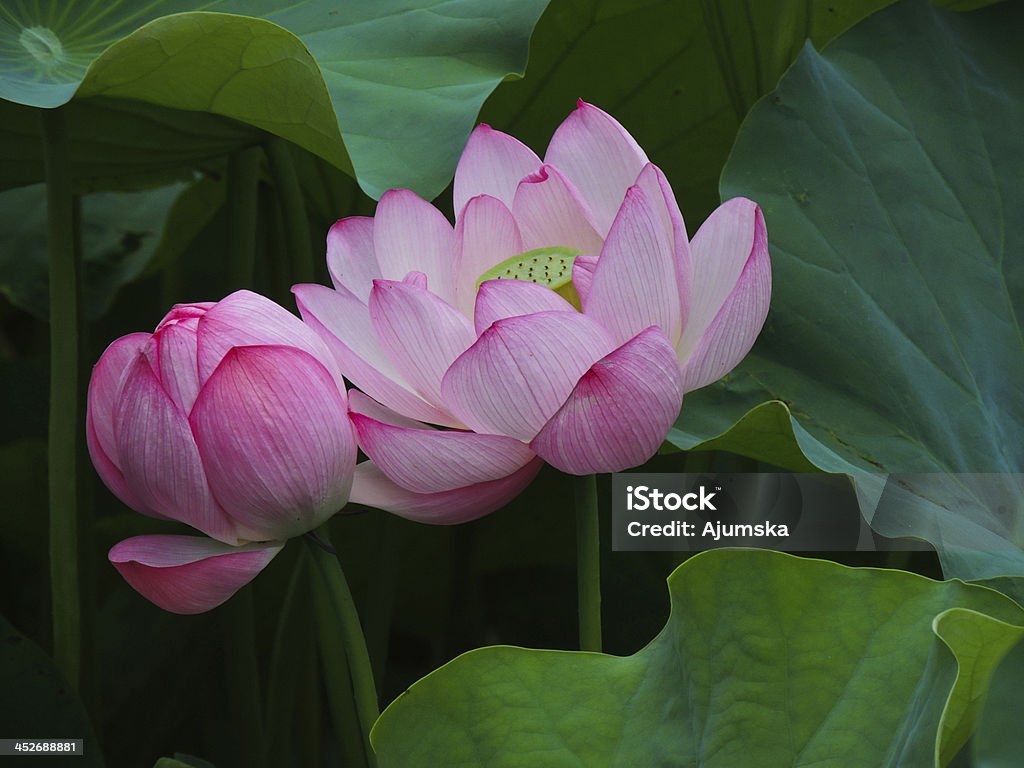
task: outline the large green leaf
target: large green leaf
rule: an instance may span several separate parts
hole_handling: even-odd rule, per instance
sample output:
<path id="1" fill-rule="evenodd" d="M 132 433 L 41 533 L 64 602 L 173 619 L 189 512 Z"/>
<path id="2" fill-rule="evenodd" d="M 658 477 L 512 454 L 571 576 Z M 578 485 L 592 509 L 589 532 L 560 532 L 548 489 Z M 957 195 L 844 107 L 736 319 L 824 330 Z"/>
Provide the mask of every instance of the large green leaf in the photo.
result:
<path id="1" fill-rule="evenodd" d="M 1021 727 L 1021 714 L 1024 709 L 1024 641 L 1021 641 L 1004 657 L 994 675 L 984 706 L 977 733 L 972 743 L 975 764 L 975 768 L 1012 768 L 1019 766 L 1024 750 L 1024 731 Z"/>
<path id="2" fill-rule="evenodd" d="M 95 318 L 102 314 L 119 288 L 139 276 L 160 244 L 167 213 L 186 187 L 181 183 L 142 192 L 102 192 L 82 197 L 82 227 L 84 302 L 88 317 Z M 0 291 L 14 304 L 45 320 L 48 316 L 48 259 L 45 186 L 33 185 L 0 192 L 0 231 L 5 233 L 4 247 L 0 254 Z M 167 233 L 176 238 L 177 231 Z"/>
<path id="3" fill-rule="evenodd" d="M 1024 28 L 1024 8 L 1010 2 L 968 14 L 953 14 L 908 0 L 874 15 L 832 43 L 821 55 L 808 46 L 774 92 L 756 106 L 742 128 L 722 178 L 722 198 L 745 194 L 765 208 L 774 268 L 773 306 L 767 326 L 753 353 L 728 380 L 690 397 L 675 438 L 683 448 L 715 436 L 759 400 L 783 400 L 798 421 L 789 423 L 808 459 L 825 470 L 842 471 L 844 465 L 895 473 L 926 473 L 915 478 L 898 516 L 891 504 L 872 522 L 882 534 L 922 537 L 937 545 L 948 573 L 975 578 L 1024 572 L 1024 514 L 1018 475 L 969 478 L 957 473 L 1015 473 L 1024 465 L 1024 349 L 1019 322 L 1024 304 L 1024 237 L 1018 213 L 1023 206 L 1024 155 L 1015 136 L 1024 118 L 1024 62 L 1018 54 L 1018 35 Z M 704 408 L 717 409 L 713 430 L 694 434 Z"/>
<path id="4" fill-rule="evenodd" d="M 73 101 L 127 100 L 157 107 L 219 116 L 279 135 L 345 169 L 354 168 L 363 188 L 376 197 L 390 186 L 407 186 L 431 198 L 447 184 L 461 147 L 485 98 L 506 76 L 524 71 L 530 32 L 545 4 L 544 0 L 485 2 L 481 0 L 351 0 L 342 6 L 328 0 L 125 0 L 103 4 L 48 0 L 0 6 L 0 98 L 9 102 L 0 111 L 4 124 L 19 120 L 24 126 L 13 135 L 37 134 L 16 105 L 51 108 Z M 259 140 L 258 133 L 217 122 L 174 117 L 199 139 L 200 157 L 216 137 L 233 132 L 241 143 Z M 188 137 L 179 135 L 163 153 L 189 154 Z M 104 144 L 105 134 L 87 127 L 74 138 Z M 22 161 L 3 183 L 24 183 L 26 170 Z M 128 135 L 136 137 L 133 151 L 146 141 L 129 115 Z M 109 162 L 97 164 L 105 176 L 119 158 L 108 147 Z"/>
<path id="5" fill-rule="evenodd" d="M 630 130 L 652 159 L 666 171 L 693 230 L 718 202 L 717 181 L 741 121 L 758 98 L 773 88 L 808 38 L 819 46 L 891 0 L 775 0 L 771 2 L 732 0 L 553 0 L 539 23 L 531 43 L 529 72 L 523 82 L 504 85 L 488 100 L 482 116 L 497 127 L 513 133 L 539 151 L 579 97 L 609 110 Z"/>
<path id="6" fill-rule="evenodd" d="M 222 158 L 239 148 L 257 143 L 262 139 L 257 129 L 216 115 L 178 110 L 140 102 L 94 97 L 64 104 L 75 190 L 81 193 L 100 190 L 133 190 L 189 178 L 196 167 L 217 171 L 223 164 Z M 0 100 L 0 189 L 31 184 L 43 180 L 43 161 L 38 109 Z"/>
<path id="7" fill-rule="evenodd" d="M 699 554 L 679 567 L 669 580 L 672 611 L 666 628 L 647 646 L 630 657 L 498 647 L 471 651 L 413 685 L 384 712 L 372 733 L 381 768 L 430 765 L 483 768 L 599 766 L 810 766 L 842 768 L 945 765 L 967 737 L 977 717 L 977 701 L 1003 655 L 1024 633 L 1024 609 L 994 591 L 957 582 L 936 582 L 900 571 L 857 569 L 765 551 L 721 550 Z"/>
<path id="8" fill-rule="evenodd" d="M 103 766 L 104 762 L 90 722 L 81 703 L 61 676 L 50 658 L 30 640 L 21 634 L 0 615 L 0 642 L 4 651 L 0 654 L 0 689 L 5 693 L 0 699 L 0 721 L 8 738 L 56 739 L 61 738 L 83 738 L 83 757 L 70 761 L 85 768 Z M 68 764 L 68 758 L 37 758 L 40 765 Z"/>

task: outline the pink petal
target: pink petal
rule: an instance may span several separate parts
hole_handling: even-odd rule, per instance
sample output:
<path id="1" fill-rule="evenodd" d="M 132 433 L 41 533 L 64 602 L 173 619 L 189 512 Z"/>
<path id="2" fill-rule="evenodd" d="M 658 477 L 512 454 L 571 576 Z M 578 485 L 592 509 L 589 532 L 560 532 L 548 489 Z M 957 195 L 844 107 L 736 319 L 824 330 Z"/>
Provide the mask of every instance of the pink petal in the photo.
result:
<path id="1" fill-rule="evenodd" d="M 347 413 L 347 403 L 328 371 L 309 354 L 289 346 L 235 347 L 226 356 L 200 392 L 190 420 L 213 493 L 250 540 L 284 539 L 310 531 L 338 511 L 347 501 L 356 455 L 355 437 Z"/>
<path id="2" fill-rule="evenodd" d="M 545 164 L 538 172 L 524 178 L 517 188 L 512 206 L 512 210 L 521 232 L 524 250 L 531 250 L 543 247 L 560 246 L 576 249 L 587 255 L 596 255 L 600 253 L 602 239 L 591 221 L 592 215 L 578 192 L 558 169 Z"/>
<path id="3" fill-rule="evenodd" d="M 390 280 L 402 280 L 409 272 L 418 271 L 426 274 L 432 291 L 446 300 L 454 300 L 455 288 L 454 233 L 451 225 L 439 210 L 409 190 L 388 190 L 381 198 L 377 206 L 374 225 L 374 248 L 383 278 Z"/>
<path id="4" fill-rule="evenodd" d="M 574 311 L 570 312 L 546 312 L 503 319 L 492 324 L 467 351 L 452 364 L 442 383 L 442 394 L 451 411 L 477 432 L 505 435 L 527 441 L 533 437 L 563 403 L 578 381 L 591 365 L 614 348 L 615 344 L 607 333 L 596 321 Z"/>
<path id="5" fill-rule="evenodd" d="M 160 519 L 168 518 L 150 509 L 131 492 L 121 471 L 102 450 L 99 445 L 91 413 L 87 415 L 86 434 L 87 446 L 95 469 L 108 489 L 125 504 L 135 510 L 148 516 Z"/>
<path id="6" fill-rule="evenodd" d="M 469 320 L 442 299 L 427 289 L 405 282 L 378 280 L 374 284 L 369 303 L 371 321 L 383 348 L 403 376 L 424 399 L 435 405 L 441 404 L 440 382 L 451 363 L 474 342 L 476 335 Z"/>
<path id="7" fill-rule="evenodd" d="M 215 305 L 215 302 L 194 302 L 196 303 L 178 304 L 174 305 L 170 311 L 165 315 L 157 326 L 157 331 L 168 325 L 186 320 L 196 320 L 203 316 L 206 312 Z"/>
<path id="8" fill-rule="evenodd" d="M 683 394 L 681 376 L 674 349 L 659 329 L 652 326 L 596 363 L 581 379 L 565 403 L 531 442 L 531 447 L 546 461 L 565 472 L 580 475 L 620 471 L 643 464 L 655 454 L 679 414 Z"/>
<path id="9" fill-rule="evenodd" d="M 507 206 L 511 206 L 517 185 L 522 178 L 538 169 L 542 163 L 535 153 L 516 139 L 481 123 L 471 134 L 456 169 L 453 191 L 454 211 L 461 217 L 460 213 L 471 198 L 484 194 L 498 199 Z"/>
<path id="10" fill-rule="evenodd" d="M 278 345 L 295 347 L 305 351 L 325 364 L 340 384 L 341 374 L 322 340 L 297 317 L 267 298 L 249 291 L 241 290 L 227 296 L 210 309 L 199 321 L 198 340 L 198 353 L 200 385 L 204 384 L 231 348 L 254 345 Z"/>
<path id="11" fill-rule="evenodd" d="M 428 287 L 427 277 L 424 272 L 414 271 L 407 274 L 400 282 L 418 289 L 426 291 Z"/>
<path id="12" fill-rule="evenodd" d="M 175 404 L 187 415 L 191 410 L 199 391 L 197 336 L 196 329 L 183 322 L 163 326 L 155 333 L 153 338 L 158 366 L 156 370 L 165 390 Z"/>
<path id="13" fill-rule="evenodd" d="M 676 274 L 679 296 L 681 327 L 685 327 L 690 306 L 692 289 L 692 259 L 688 237 L 684 221 L 673 191 L 663 172 L 656 166 L 648 163 L 637 178 L 637 185 L 642 189 L 658 212 L 665 227 L 671 234 L 674 247 Z"/>
<path id="14" fill-rule="evenodd" d="M 491 513 L 503 507 L 525 489 L 540 470 L 544 462 L 535 458 L 514 473 L 497 480 L 438 493 L 420 494 L 405 489 L 388 479 L 372 461 L 362 462 L 356 467 L 351 502 L 377 508 L 422 523 L 448 525 L 470 521 Z"/>
<path id="15" fill-rule="evenodd" d="M 660 200 L 656 206 L 640 185 L 630 188 L 610 230 L 596 268 L 584 310 L 610 330 L 617 343 L 622 343 L 648 327 L 658 325 L 672 342 L 678 338 L 680 330 L 680 296 L 677 282 L 675 253 L 671 227 L 658 210 L 664 207 Z"/>
<path id="16" fill-rule="evenodd" d="M 326 244 L 328 268 L 334 287 L 345 287 L 365 303 L 372 287 L 372 281 L 382 276 L 374 250 L 373 217 L 354 216 L 337 221 L 328 232 Z"/>
<path id="17" fill-rule="evenodd" d="M 724 203 L 701 228 L 693 242 L 695 265 L 694 311 L 677 348 L 683 371 L 684 391 L 691 391 L 716 381 L 735 367 L 751 349 L 766 319 L 771 297 L 771 269 L 764 218 L 758 206 L 748 200 L 738 198 Z M 701 328 L 710 304 L 718 309 L 708 325 Z M 734 272 L 726 263 L 742 262 L 742 270 L 734 280 Z M 715 304 L 725 285 L 729 289 L 719 304 Z M 712 228 L 701 236 L 710 222 Z M 699 328 L 701 333 L 694 343 Z"/>
<path id="18" fill-rule="evenodd" d="M 240 547 L 233 547 L 207 538 L 172 535 L 143 535 L 121 541 L 110 550 L 108 558 L 122 576 L 135 590 L 162 609 L 179 614 L 198 614 L 219 606 L 254 578 L 284 546 L 279 543 L 248 544 Z"/>
<path id="19" fill-rule="evenodd" d="M 415 419 L 455 427 L 460 423 L 444 411 L 428 403 L 412 390 L 405 378 L 384 352 L 374 330 L 367 305 L 345 289 L 332 290 L 320 285 L 307 284 L 292 286 L 296 302 L 304 322 L 323 339 L 334 356 L 337 364 L 344 376 L 371 396 L 390 408 Z"/>
<path id="20" fill-rule="evenodd" d="M 160 516 L 148 508 L 129 488 L 120 469 L 113 419 L 113 410 L 120 397 L 121 388 L 128 371 L 151 337 L 145 333 L 135 333 L 121 337 L 110 344 L 103 353 L 93 369 L 88 387 L 86 429 L 88 449 L 96 470 L 107 487 L 124 503 L 137 511 L 154 516 Z"/>
<path id="21" fill-rule="evenodd" d="M 547 287 L 530 282 L 511 279 L 494 279 L 481 283 L 476 302 L 474 319 L 476 334 L 481 334 L 495 321 L 506 318 L 547 311 L 559 311 L 568 312 L 575 311 L 574 307 L 560 295 Z"/>
<path id="22" fill-rule="evenodd" d="M 391 425 L 354 412 L 351 418 L 358 432 L 360 447 L 391 480 L 409 490 L 419 493 L 434 493 L 498 479 L 513 473 L 535 456 L 523 442 L 508 437 L 449 430 L 413 429 Z"/>
<path id="23" fill-rule="evenodd" d="M 586 202 L 593 215 L 598 232 L 603 237 L 609 230 L 627 189 L 632 185 L 648 160 L 644 152 L 632 137 L 614 118 L 595 106 L 579 101 L 577 109 L 564 120 L 552 137 L 545 156 L 545 162 L 557 166 L 574 185 Z"/>
<path id="24" fill-rule="evenodd" d="M 351 389 L 348 393 L 350 414 L 360 414 L 390 425 L 414 429 L 420 429 L 431 430 L 432 426 L 416 420 L 408 418 L 388 408 L 359 390 Z"/>
<path id="25" fill-rule="evenodd" d="M 458 273 L 457 306 L 468 317 L 472 317 L 478 278 L 497 264 L 524 251 L 518 226 L 506 205 L 492 196 L 481 195 L 470 199 L 463 209 L 455 227 L 457 269 Z"/>
<path id="26" fill-rule="evenodd" d="M 113 412 L 117 452 L 125 481 L 131 493 L 149 509 L 165 517 L 186 523 L 214 538 L 229 544 L 238 544 L 239 534 L 234 523 L 217 503 L 210 490 L 204 468 L 186 416 L 173 402 L 158 381 L 145 357 L 139 355 L 129 370 Z"/>
<path id="27" fill-rule="evenodd" d="M 572 270 L 572 278 L 573 286 L 580 298 L 581 303 L 585 306 L 593 281 L 593 276 L 596 270 L 599 259 L 595 256 L 579 256 L 573 261 Z"/>

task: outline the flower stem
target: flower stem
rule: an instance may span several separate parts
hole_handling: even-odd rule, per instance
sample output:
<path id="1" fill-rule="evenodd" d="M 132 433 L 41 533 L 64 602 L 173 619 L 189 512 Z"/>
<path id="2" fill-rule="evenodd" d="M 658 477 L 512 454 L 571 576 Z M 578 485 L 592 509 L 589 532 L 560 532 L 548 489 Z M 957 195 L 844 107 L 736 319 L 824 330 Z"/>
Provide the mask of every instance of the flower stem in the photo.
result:
<path id="1" fill-rule="evenodd" d="M 295 620 L 298 612 L 296 603 L 305 597 L 304 580 L 308 572 L 305 548 L 299 548 L 282 602 L 279 608 L 270 661 L 265 711 L 270 753 L 270 765 L 284 765 L 293 746 L 294 713 L 299 695 L 300 678 L 295 673 L 294 657 L 303 655 L 300 649 L 305 649 L 309 642 L 309 635 Z"/>
<path id="2" fill-rule="evenodd" d="M 260 164 L 262 155 L 260 148 L 256 146 L 239 150 L 231 154 L 228 161 L 227 181 L 229 278 L 232 290 L 243 288 L 253 288 L 255 259 Z"/>
<path id="3" fill-rule="evenodd" d="M 282 212 L 289 254 L 293 265 L 293 278 L 299 282 L 312 282 L 315 278 L 315 274 L 309 228 L 303 195 L 288 143 L 279 137 L 269 136 L 265 143 L 265 149 L 269 162 L 271 173 Z"/>
<path id="4" fill-rule="evenodd" d="M 577 527 L 577 566 L 580 650 L 600 652 L 602 648 L 600 566 L 600 535 L 599 510 L 596 475 L 573 477 Z"/>
<path id="5" fill-rule="evenodd" d="M 297 747 L 298 760 L 291 761 L 291 765 L 314 766 L 322 763 L 322 704 L 322 684 L 320 670 L 320 653 L 314 633 L 307 632 L 303 639 L 304 643 L 298 649 L 300 664 L 297 674 L 298 696 L 292 717 L 297 724 L 297 733 L 285 748 L 289 749 L 292 744 Z M 277 766 L 290 764 L 287 759 L 283 761 L 273 761 L 272 765 Z M 346 761 L 341 764 L 357 766 L 359 761 Z M 305 571 L 307 579 L 312 575 L 307 567 Z M 316 579 L 319 583 L 319 576 L 315 575 Z"/>
<path id="6" fill-rule="evenodd" d="M 239 756 L 244 765 L 262 768 L 266 765 L 266 751 L 264 727 L 262 715 L 258 661 L 255 643 L 255 615 L 251 585 L 240 589 L 220 611 L 221 616 L 225 656 L 224 663 L 229 711 Z"/>
<path id="7" fill-rule="evenodd" d="M 78 420 L 79 268 L 75 244 L 74 207 L 64 111 L 60 109 L 41 110 L 44 162 L 47 190 L 50 326 L 50 403 L 48 440 L 50 553 L 50 572 L 55 661 L 68 683 L 77 691 L 81 678 L 81 614 L 79 589 L 78 536 Z"/>
<path id="8" fill-rule="evenodd" d="M 323 580 L 334 617 L 339 620 L 344 650 L 347 656 L 355 707 L 362 733 L 367 765 L 371 768 L 377 764 L 369 739 L 370 731 L 379 714 L 379 706 L 374 678 L 365 640 L 356 607 L 344 573 L 337 558 L 307 538 L 308 550 Z M 326 524 L 316 531 L 319 539 L 329 546 L 329 530 Z M 322 648 L 324 654 L 330 649 Z"/>
<path id="9" fill-rule="evenodd" d="M 317 619 L 318 629 L 315 647 L 317 659 L 317 687 L 322 687 L 327 699 L 332 733 L 340 755 L 342 765 L 356 767 L 368 765 L 367 752 L 355 707 L 351 676 L 340 620 L 332 604 L 327 586 L 317 569 L 311 567 L 309 588 L 312 599 L 313 612 Z"/>
<path id="10" fill-rule="evenodd" d="M 378 692 L 386 670 L 393 608 L 401 569 L 395 566 L 404 561 L 400 554 L 403 547 L 402 532 L 399 528 L 401 522 L 398 517 L 389 513 L 379 512 L 377 522 L 377 558 L 378 568 L 370 582 L 366 603 L 365 636 L 378 686 Z"/>

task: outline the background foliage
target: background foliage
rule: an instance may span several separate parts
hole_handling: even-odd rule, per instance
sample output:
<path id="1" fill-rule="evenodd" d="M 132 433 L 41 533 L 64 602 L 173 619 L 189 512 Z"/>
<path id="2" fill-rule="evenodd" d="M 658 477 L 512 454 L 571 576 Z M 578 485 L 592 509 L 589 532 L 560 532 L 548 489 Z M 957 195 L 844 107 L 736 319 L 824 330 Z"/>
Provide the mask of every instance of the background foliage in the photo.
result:
<path id="1" fill-rule="evenodd" d="M 214 2 L 123 2 L 99 10 L 95 3 L 5 3 L 0 10 L 0 389 L 7 404 L 0 428 L 1 724 L 38 722 L 88 738 L 86 765 L 145 765 L 247 765 L 252 733 L 264 733 L 268 765 L 343 765 L 351 763 L 355 718 L 322 685 L 323 676 L 346 674 L 307 629 L 319 594 L 299 547 L 288 547 L 251 589 L 264 728 L 232 695 L 232 603 L 206 616 L 182 617 L 161 613 L 126 586 L 105 560 L 107 548 L 127 535 L 177 530 L 126 510 L 85 468 L 79 540 L 86 666 L 76 695 L 52 667 L 47 543 L 47 262 L 39 108 L 63 107 L 82 227 L 84 372 L 117 335 L 152 327 L 173 302 L 215 299 L 246 285 L 293 307 L 287 288 L 310 268 L 325 283 L 322 237 L 335 218 L 374 210 L 371 196 L 400 185 L 433 197 L 447 184 L 465 137 L 478 118 L 521 138 L 538 151 L 579 97 L 611 111 L 672 181 L 691 234 L 722 197 L 746 194 L 765 207 L 776 289 L 766 331 L 748 361 L 724 382 L 691 395 L 664 451 L 645 470 L 786 468 L 851 474 L 867 515 L 875 509 L 855 470 L 1003 473 L 1021 470 L 1022 395 L 1020 186 L 1023 65 L 1015 49 L 1024 25 L 1020 4 L 946 2 L 956 13 L 917 1 L 555 0 L 544 2 Z M 682 565 L 665 553 L 602 553 L 606 648 L 615 658 L 573 653 L 576 632 L 572 495 L 566 479 L 547 468 L 529 490 L 505 510 L 457 529 L 429 528 L 360 508 L 333 520 L 331 530 L 360 606 L 384 704 L 395 700 L 373 734 L 383 765 L 526 765 L 496 734 L 536 740 L 528 765 L 729 765 L 730 749 L 764 756 L 759 765 L 1009 765 L 1020 752 L 1022 610 L 1005 596 L 1024 599 L 1024 537 L 1019 488 L 919 486 L 906 488 L 913 519 L 871 520 L 880 534 L 942 539 L 980 536 L 996 557 L 943 547 L 934 552 L 828 555 L 849 565 L 889 567 L 853 571 L 831 562 L 744 551 L 705 554 Z M 250 268 L 237 262 L 237 167 L 249 162 L 255 203 L 247 235 L 255 256 Z M 984 580 L 985 586 L 932 583 L 896 569 Z M 560 650 L 483 649 L 441 667 L 464 651 L 493 643 Z M 289 226 L 298 189 L 307 243 Z"/>

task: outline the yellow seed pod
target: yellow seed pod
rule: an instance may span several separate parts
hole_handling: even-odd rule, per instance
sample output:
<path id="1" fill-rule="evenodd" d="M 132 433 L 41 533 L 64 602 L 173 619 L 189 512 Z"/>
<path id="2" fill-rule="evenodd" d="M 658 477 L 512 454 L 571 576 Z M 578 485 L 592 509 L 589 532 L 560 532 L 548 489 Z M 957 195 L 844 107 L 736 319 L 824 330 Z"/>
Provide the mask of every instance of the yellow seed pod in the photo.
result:
<path id="1" fill-rule="evenodd" d="M 575 259 L 581 252 L 575 249 L 557 246 L 532 250 L 503 261 L 486 272 L 477 280 L 477 290 L 484 281 L 496 279 L 514 279 L 544 285 L 559 294 L 577 309 L 581 310 L 581 302 L 572 282 L 572 266 Z"/>

